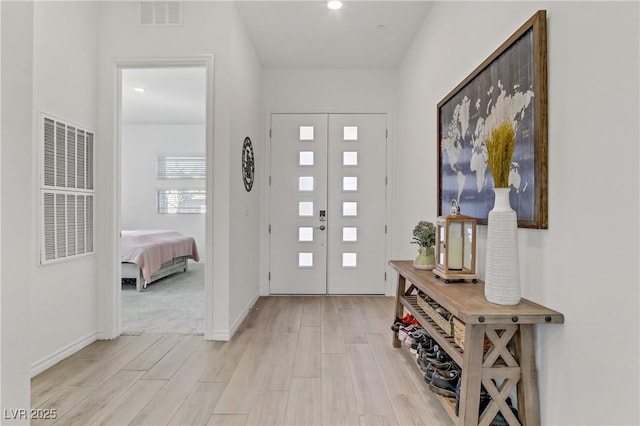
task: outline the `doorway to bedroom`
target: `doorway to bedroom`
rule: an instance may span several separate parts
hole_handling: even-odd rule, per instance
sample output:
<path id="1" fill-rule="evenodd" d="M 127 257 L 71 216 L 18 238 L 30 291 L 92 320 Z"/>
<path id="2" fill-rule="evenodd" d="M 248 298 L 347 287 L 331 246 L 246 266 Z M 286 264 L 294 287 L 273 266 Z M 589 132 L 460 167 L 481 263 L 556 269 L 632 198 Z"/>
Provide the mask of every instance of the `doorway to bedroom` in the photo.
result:
<path id="1" fill-rule="evenodd" d="M 206 116 L 207 68 L 201 66 L 127 67 L 121 69 L 120 140 L 121 166 L 120 205 L 122 278 L 121 283 L 122 335 L 136 335 L 148 333 L 162 333 L 200 335 L 204 334 L 205 314 L 204 265 L 206 241 L 205 227 L 206 217 Z"/>

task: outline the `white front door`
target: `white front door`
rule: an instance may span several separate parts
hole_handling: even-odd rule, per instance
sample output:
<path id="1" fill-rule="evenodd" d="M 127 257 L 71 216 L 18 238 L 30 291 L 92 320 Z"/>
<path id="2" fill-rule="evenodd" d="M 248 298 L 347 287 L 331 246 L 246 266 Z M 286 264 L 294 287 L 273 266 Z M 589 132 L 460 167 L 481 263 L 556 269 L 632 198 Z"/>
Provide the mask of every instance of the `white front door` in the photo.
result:
<path id="1" fill-rule="evenodd" d="M 271 118 L 271 188 L 270 293 L 275 294 L 385 294 L 386 118 L 385 114 L 273 114 Z"/>

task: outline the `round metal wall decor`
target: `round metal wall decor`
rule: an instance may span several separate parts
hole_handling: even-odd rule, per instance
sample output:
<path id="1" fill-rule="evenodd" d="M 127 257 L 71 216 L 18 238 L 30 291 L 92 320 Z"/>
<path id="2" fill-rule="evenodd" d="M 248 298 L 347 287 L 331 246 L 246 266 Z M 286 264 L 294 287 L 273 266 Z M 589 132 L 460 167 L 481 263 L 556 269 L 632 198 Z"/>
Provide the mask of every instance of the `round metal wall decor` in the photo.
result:
<path id="1" fill-rule="evenodd" d="M 246 137 L 244 141 L 242 152 L 242 173 L 244 185 L 247 192 L 251 191 L 253 185 L 254 179 L 255 165 L 254 158 L 254 154 L 251 141 L 249 137 Z"/>

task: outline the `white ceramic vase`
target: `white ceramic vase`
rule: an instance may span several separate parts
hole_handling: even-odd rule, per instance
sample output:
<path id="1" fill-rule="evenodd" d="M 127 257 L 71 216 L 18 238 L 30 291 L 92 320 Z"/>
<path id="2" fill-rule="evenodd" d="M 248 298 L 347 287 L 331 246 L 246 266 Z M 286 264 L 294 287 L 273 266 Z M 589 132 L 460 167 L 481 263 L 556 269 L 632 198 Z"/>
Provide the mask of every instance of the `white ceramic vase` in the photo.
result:
<path id="1" fill-rule="evenodd" d="M 521 296 L 519 261 L 517 237 L 517 214 L 511 207 L 509 198 L 510 188 L 494 188 L 495 200 L 494 207 L 488 214 L 486 263 L 485 280 L 485 296 L 489 302 L 502 305 L 515 305 L 519 303 Z"/>

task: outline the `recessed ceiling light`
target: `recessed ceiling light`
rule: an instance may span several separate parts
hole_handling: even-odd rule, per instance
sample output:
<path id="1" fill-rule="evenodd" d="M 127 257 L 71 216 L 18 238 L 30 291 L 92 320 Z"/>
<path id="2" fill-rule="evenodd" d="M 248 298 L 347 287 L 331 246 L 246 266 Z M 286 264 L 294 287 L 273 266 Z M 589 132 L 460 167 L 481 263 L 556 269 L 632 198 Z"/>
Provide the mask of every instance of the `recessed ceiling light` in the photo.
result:
<path id="1" fill-rule="evenodd" d="M 342 2 L 338 0 L 332 0 L 327 3 L 327 7 L 330 9 L 334 10 L 341 9 L 342 7 Z"/>
<path id="2" fill-rule="evenodd" d="M 143 87 L 135 87 L 133 90 L 136 92 L 143 93 L 145 92 L 145 88 Z"/>

